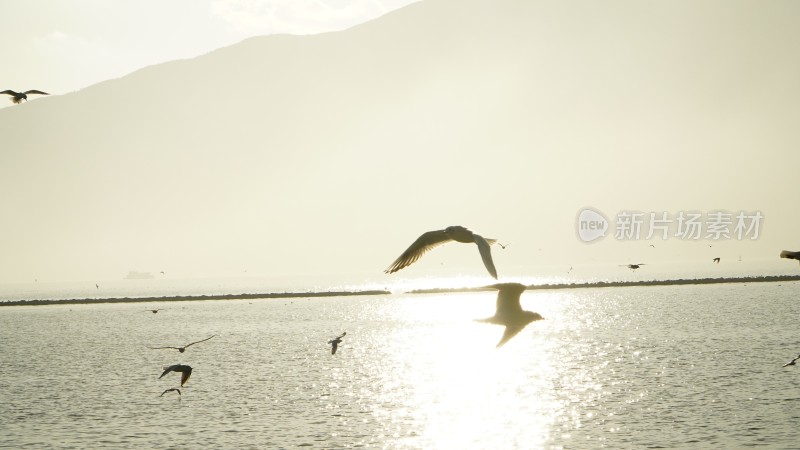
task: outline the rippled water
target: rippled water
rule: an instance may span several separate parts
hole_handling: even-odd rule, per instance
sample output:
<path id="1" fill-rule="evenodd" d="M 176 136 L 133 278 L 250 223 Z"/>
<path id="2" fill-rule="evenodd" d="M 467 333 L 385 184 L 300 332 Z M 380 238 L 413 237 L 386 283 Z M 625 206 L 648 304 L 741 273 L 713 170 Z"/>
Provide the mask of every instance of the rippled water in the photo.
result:
<path id="1" fill-rule="evenodd" d="M 495 294 L 491 293 L 164 303 L 0 307 L 0 448 L 29 448 L 299 448 L 577 448 L 708 447 L 729 448 L 761 445 L 795 449 L 800 441 L 800 368 L 780 366 L 800 352 L 798 282 L 660 287 L 638 287 L 525 292 L 522 307 L 541 313 L 547 319 L 530 325 L 501 349 L 494 349 L 503 329 L 471 320 L 493 314 Z M 187 363 L 195 369 L 181 396 L 159 393 L 180 383 L 178 373 L 158 379 L 164 365 Z M 185 350 L 150 350 L 148 346 L 181 345 L 218 333 L 217 337 Z M 332 356 L 327 341 L 347 330 L 338 354 Z M 148 307 L 167 309 L 156 314 L 143 311 Z"/>

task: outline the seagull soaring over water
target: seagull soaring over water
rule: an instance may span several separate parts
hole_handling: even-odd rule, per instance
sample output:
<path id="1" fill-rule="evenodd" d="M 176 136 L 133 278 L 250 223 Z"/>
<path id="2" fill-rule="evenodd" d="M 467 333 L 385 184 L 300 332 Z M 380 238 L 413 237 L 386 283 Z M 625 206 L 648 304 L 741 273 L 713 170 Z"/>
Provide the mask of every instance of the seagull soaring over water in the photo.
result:
<path id="1" fill-rule="evenodd" d="M 478 319 L 479 322 L 490 323 L 505 326 L 505 330 L 503 335 L 496 347 L 499 348 L 521 331 L 530 323 L 539 320 L 544 320 L 540 314 L 522 309 L 520 303 L 520 296 L 525 290 L 527 286 L 517 283 L 501 283 L 489 287 L 498 289 L 496 311 L 494 316 L 484 319 Z"/>
<path id="2" fill-rule="evenodd" d="M 181 373 L 181 388 L 189 378 L 192 372 L 192 367 L 185 365 L 176 364 L 176 365 L 169 366 L 164 368 L 164 371 L 159 378 L 160 379 L 168 373 L 172 371 L 179 372 Z"/>
<path id="3" fill-rule="evenodd" d="M 454 241 L 464 243 L 473 243 L 477 244 L 481 257 L 486 268 L 489 273 L 493 278 L 497 279 L 497 273 L 494 265 L 492 259 L 490 246 L 496 242 L 496 239 L 486 239 L 461 226 L 450 226 L 443 230 L 432 231 L 424 233 L 389 266 L 384 272 L 390 274 L 400 270 L 410 265 L 419 260 L 421 256 L 432 249 L 449 242 Z"/>
<path id="4" fill-rule="evenodd" d="M 23 92 L 16 92 L 12 90 L 6 90 L 1 92 L 0 94 L 7 94 L 12 96 L 11 101 L 16 104 L 20 104 L 23 100 L 27 100 L 27 94 L 51 95 L 45 92 L 37 90 L 30 90 Z"/>
<path id="5" fill-rule="evenodd" d="M 165 309 L 146 309 L 148 310 L 144 310 L 144 312 L 152 312 L 154 314 L 158 313 L 158 311 L 161 311 Z"/>
<path id="6" fill-rule="evenodd" d="M 149 347 L 152 349 L 176 349 L 181 353 L 185 352 L 186 348 L 197 343 L 203 342 L 208 340 L 216 336 L 217 335 L 213 335 L 203 340 L 193 342 L 186 345 L 182 347 L 167 346 L 161 347 Z"/>
<path id="7" fill-rule="evenodd" d="M 643 263 L 639 263 L 637 264 L 633 264 L 621 265 L 622 267 L 626 267 L 630 269 L 632 270 L 630 271 L 635 271 L 635 270 L 640 268 L 641 266 L 646 265 Z"/>
<path id="8" fill-rule="evenodd" d="M 796 365 L 796 362 L 799 358 L 800 360 L 800 355 L 799 355 L 787 363 L 782 366 L 783 367 L 787 367 L 791 365 Z"/>
<path id="9" fill-rule="evenodd" d="M 160 397 L 169 392 L 177 392 L 180 397 L 182 395 L 180 389 L 176 388 L 170 388 L 165 390 L 164 390 L 160 396 L 158 397 Z"/>
<path id="10" fill-rule="evenodd" d="M 342 334 L 334 339 L 329 341 L 328 343 L 332 345 L 331 354 L 334 355 L 338 349 L 338 345 L 342 342 L 342 338 L 346 335 L 346 332 L 343 332 Z"/>

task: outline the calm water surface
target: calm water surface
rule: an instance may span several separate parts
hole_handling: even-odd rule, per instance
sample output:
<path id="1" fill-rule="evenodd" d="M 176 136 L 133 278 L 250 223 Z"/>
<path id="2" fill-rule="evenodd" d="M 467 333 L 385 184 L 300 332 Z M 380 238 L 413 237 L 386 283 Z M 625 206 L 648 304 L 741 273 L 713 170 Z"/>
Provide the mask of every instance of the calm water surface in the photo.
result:
<path id="1" fill-rule="evenodd" d="M 129 304 L 0 307 L 0 448 L 394 448 L 425 449 L 543 448 L 746 447 L 796 448 L 800 447 L 800 368 L 780 366 L 800 352 L 798 282 L 664 287 L 638 287 L 525 292 L 522 307 L 541 313 L 546 320 L 533 323 L 501 349 L 494 349 L 503 329 L 471 320 L 493 315 L 495 293 L 462 294 Z M 179 386 L 179 374 L 172 373 L 159 380 L 164 365 L 189 364 L 195 369 L 180 398 L 173 393 L 158 397 L 164 389 Z M 149 346 L 182 345 L 215 334 L 219 336 L 179 353 L 174 350 L 151 350 Z M 347 330 L 338 354 L 332 356 L 327 341 Z M 143 311 L 149 307 L 167 309 L 156 314 Z"/>

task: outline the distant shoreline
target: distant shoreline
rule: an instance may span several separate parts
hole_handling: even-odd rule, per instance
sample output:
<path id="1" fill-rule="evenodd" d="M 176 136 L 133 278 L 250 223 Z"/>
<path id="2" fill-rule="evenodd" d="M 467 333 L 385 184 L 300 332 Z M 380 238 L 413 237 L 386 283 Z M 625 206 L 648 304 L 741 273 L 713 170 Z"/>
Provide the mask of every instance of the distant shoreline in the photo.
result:
<path id="1" fill-rule="evenodd" d="M 97 298 L 67 299 L 60 300 L 50 299 L 0 301 L 0 306 L 29 306 L 71 304 L 133 303 L 222 300 L 299 298 L 303 297 L 308 298 L 351 296 L 363 296 L 392 295 L 389 290 L 365 290 L 361 291 L 290 292 L 247 294 L 224 294 L 146 297 Z M 735 283 L 760 283 L 800 281 L 800 275 L 780 275 L 770 276 L 684 279 L 637 281 L 603 281 L 579 283 L 565 283 L 529 285 L 527 290 L 552 290 L 644 286 L 660 286 L 693 285 Z M 420 289 L 405 292 L 409 294 L 455 293 L 464 292 L 477 292 L 495 290 L 490 286 L 478 287 L 442 288 Z"/>

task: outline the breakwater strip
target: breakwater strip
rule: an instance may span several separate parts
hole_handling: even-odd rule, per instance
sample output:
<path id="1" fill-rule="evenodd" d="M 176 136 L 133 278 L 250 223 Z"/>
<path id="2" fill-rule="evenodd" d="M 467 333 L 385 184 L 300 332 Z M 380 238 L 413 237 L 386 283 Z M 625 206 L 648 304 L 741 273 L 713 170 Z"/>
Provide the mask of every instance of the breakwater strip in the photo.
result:
<path id="1" fill-rule="evenodd" d="M 779 275 L 774 276 L 731 277 L 717 278 L 679 279 L 635 281 L 602 281 L 579 283 L 565 283 L 528 285 L 527 290 L 546 290 L 569 289 L 599 288 L 645 286 L 703 285 L 708 284 L 743 283 L 785 282 L 800 281 L 800 275 Z M 490 286 L 473 287 L 421 289 L 409 291 L 409 293 L 418 294 L 462 292 L 474 292 L 496 290 Z"/>
<path id="2" fill-rule="evenodd" d="M 47 299 L 0 301 L 0 306 L 28 306 L 74 304 L 125 303 L 169 302 L 184 301 L 263 299 L 302 298 L 391 295 L 392 291 L 384 290 L 366 290 L 360 291 L 289 292 L 248 294 L 219 294 L 151 297 L 95 298 L 71 299 Z M 651 280 L 639 281 L 601 281 L 578 283 L 561 283 L 528 285 L 527 290 L 546 290 L 653 286 L 698 285 L 732 283 L 767 283 L 800 281 L 800 275 L 779 275 L 777 276 L 760 276 L 684 279 Z M 412 294 L 427 294 L 489 291 L 494 290 L 491 285 L 476 287 L 435 288 L 411 290 L 405 293 Z"/>
<path id="3" fill-rule="evenodd" d="M 392 294 L 384 290 L 366 290 L 364 291 L 337 291 L 315 292 L 293 292 L 250 294 L 191 295 L 181 296 L 143 297 L 101 298 L 66 299 L 61 300 L 55 299 L 0 301 L 0 306 L 26 306 L 76 304 L 119 303 L 137 303 L 160 302 L 193 301 L 216 300 L 257 299 L 303 298 L 322 297 L 353 296 L 384 295 Z"/>

